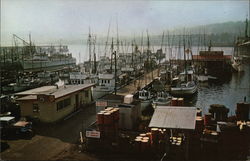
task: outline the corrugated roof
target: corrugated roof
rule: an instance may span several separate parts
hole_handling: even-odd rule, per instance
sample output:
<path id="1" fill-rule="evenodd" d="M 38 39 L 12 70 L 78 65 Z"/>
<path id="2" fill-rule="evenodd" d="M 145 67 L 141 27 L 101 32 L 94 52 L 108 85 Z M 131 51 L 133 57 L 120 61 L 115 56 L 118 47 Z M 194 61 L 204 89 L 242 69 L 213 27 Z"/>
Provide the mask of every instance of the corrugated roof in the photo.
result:
<path id="1" fill-rule="evenodd" d="M 195 129 L 196 112 L 196 108 L 194 107 L 188 107 L 168 106 L 157 106 L 157 107 L 154 112 L 153 116 L 150 122 L 149 127 L 165 128 L 172 129 L 188 129 L 192 130 Z"/>

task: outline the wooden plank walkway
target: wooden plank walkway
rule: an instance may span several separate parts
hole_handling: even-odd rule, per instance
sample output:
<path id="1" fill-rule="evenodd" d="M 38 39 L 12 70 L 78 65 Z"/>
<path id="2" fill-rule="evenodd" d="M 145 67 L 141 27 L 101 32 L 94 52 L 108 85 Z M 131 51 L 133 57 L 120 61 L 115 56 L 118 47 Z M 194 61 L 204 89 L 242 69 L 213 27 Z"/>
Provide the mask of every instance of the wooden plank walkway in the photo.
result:
<path id="1" fill-rule="evenodd" d="M 130 94 L 134 94 L 136 93 L 138 88 L 140 87 L 140 89 L 144 88 L 144 87 L 152 82 L 155 77 L 158 77 L 158 69 L 155 69 L 155 70 L 146 74 L 144 74 L 144 76 L 139 77 L 141 78 L 136 78 L 136 80 L 131 81 L 130 84 L 127 85 L 117 90 L 117 95 L 122 95 L 124 96 Z"/>

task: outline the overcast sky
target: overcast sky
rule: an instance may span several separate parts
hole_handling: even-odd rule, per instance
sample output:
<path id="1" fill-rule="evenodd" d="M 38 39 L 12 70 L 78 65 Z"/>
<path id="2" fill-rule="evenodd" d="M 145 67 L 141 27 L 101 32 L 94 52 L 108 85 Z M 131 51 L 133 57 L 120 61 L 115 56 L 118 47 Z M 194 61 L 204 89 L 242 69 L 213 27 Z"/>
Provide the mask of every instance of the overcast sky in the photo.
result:
<path id="1" fill-rule="evenodd" d="M 78 39 L 87 35 L 90 26 L 92 32 L 98 35 L 106 36 L 108 30 L 109 22 L 111 22 L 111 34 L 116 34 L 116 22 L 118 22 L 119 34 L 132 36 L 135 35 L 140 35 L 141 32 L 148 29 L 151 34 L 155 34 L 160 33 L 164 30 L 176 27 L 185 27 L 230 21 L 246 20 L 245 19 L 249 11 L 249 4 L 248 0 L 234 1 L 235 0 L 211 1 L 207 0 L 199 1 L 188 1 L 170 1 L 142 0 L 138 1 L 128 0 L 123 1 L 119 0 L 108 0 L 104 1 L 90 0 L 18 0 L 1 0 L 1 40 L 2 44 L 11 43 L 12 34 L 16 34 L 28 40 L 28 34 L 31 33 L 33 38 L 35 41 L 44 42 L 49 39 Z"/>

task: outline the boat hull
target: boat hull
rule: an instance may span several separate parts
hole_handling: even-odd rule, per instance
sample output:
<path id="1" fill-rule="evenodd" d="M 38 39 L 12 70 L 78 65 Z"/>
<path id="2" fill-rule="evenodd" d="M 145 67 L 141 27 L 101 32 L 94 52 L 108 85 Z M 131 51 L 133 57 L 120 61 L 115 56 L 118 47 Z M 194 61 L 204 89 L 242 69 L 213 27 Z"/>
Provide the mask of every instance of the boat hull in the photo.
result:
<path id="1" fill-rule="evenodd" d="M 237 64 L 233 63 L 232 66 L 235 71 L 239 72 L 243 72 L 244 71 L 243 66 L 242 64 Z"/>
<path id="2" fill-rule="evenodd" d="M 195 87 L 190 87 L 180 88 L 182 87 L 178 88 L 178 87 L 171 88 L 171 93 L 172 95 L 176 95 L 187 96 L 195 94 L 197 91 L 197 86 L 193 86 Z"/>

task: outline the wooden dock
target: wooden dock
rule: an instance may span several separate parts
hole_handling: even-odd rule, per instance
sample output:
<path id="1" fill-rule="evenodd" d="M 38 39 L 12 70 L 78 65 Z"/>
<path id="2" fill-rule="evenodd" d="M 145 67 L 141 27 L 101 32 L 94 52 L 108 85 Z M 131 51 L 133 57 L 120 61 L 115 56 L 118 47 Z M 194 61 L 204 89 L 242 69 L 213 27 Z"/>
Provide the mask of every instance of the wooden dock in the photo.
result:
<path id="1" fill-rule="evenodd" d="M 124 96 L 130 94 L 134 94 L 139 90 L 137 89 L 141 89 L 143 88 L 152 82 L 154 78 L 158 77 L 159 69 L 155 69 L 154 71 L 148 73 L 143 75 L 143 76 L 136 78 L 136 80 L 131 81 L 128 85 L 124 86 L 117 90 L 117 95 L 121 95 Z"/>

